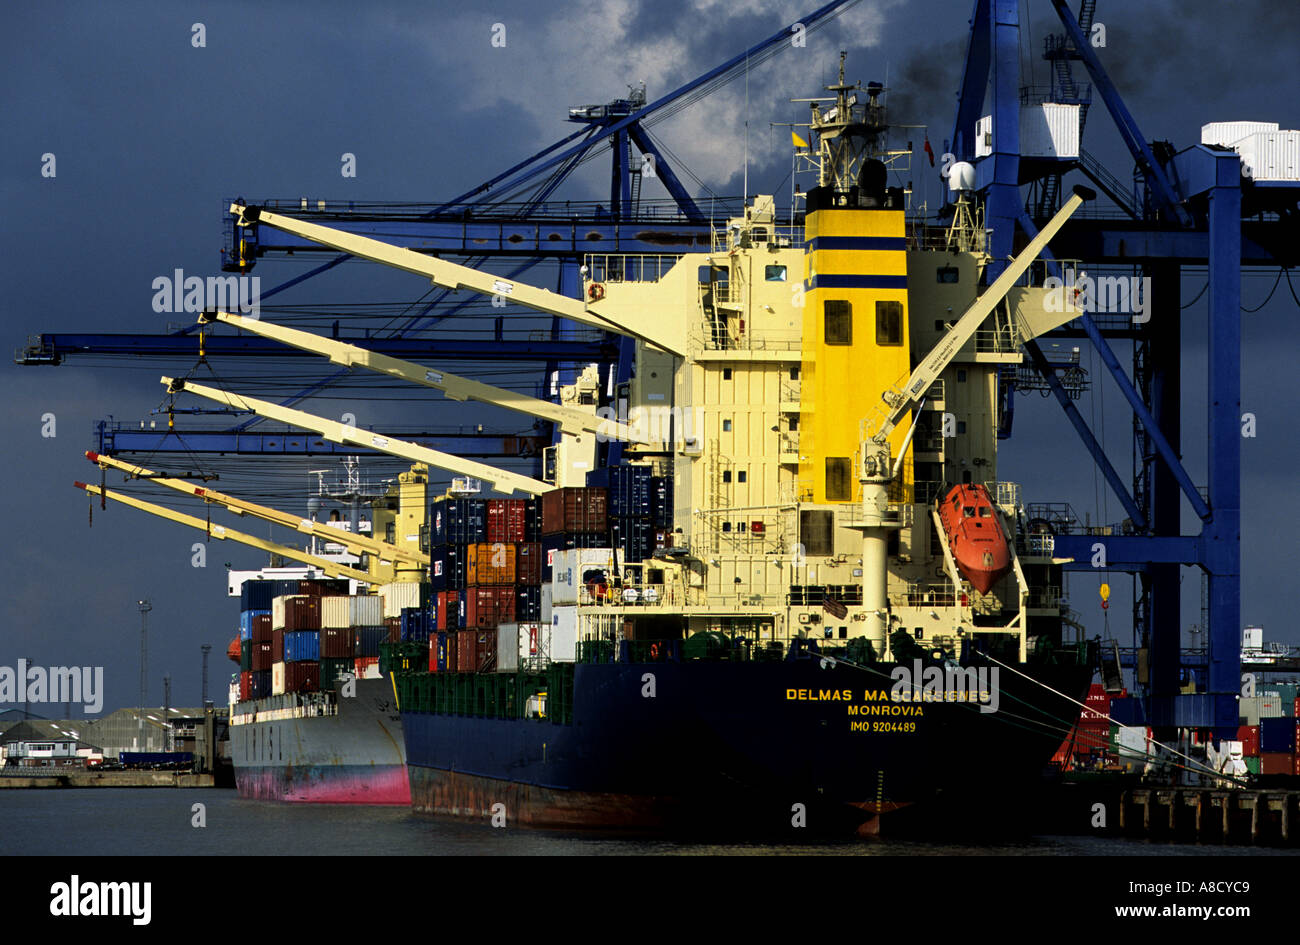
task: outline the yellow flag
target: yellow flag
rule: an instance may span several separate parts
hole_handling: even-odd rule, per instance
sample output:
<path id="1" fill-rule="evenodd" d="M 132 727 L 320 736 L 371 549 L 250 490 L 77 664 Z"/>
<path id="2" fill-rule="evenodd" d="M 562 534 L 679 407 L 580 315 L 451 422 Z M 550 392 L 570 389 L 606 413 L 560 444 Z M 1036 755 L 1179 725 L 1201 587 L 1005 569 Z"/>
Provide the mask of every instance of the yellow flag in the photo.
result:
<path id="1" fill-rule="evenodd" d="M 792 130 L 791 133 L 793 146 L 797 148 L 802 148 L 806 149 L 809 147 L 808 143 Z"/>

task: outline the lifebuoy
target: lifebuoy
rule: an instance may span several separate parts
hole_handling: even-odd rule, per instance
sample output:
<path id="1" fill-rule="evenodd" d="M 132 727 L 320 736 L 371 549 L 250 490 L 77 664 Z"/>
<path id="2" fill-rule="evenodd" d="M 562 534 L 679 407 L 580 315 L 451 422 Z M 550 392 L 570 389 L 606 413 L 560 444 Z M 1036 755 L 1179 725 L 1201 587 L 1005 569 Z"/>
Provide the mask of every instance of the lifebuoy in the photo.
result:
<path id="1" fill-rule="evenodd" d="M 594 282 L 589 285 L 588 290 L 588 296 L 590 301 L 599 301 L 605 297 L 605 290 L 603 284 Z"/>
<path id="2" fill-rule="evenodd" d="M 658 660 L 660 649 L 658 643 L 652 643 L 649 649 L 649 653 L 652 660 Z"/>

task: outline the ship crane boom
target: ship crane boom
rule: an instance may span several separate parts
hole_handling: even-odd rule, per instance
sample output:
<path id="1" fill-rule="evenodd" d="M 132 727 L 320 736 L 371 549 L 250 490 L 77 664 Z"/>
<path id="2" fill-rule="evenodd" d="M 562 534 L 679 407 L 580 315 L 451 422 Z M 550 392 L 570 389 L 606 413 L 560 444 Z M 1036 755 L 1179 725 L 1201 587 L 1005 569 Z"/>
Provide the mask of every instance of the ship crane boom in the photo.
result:
<path id="1" fill-rule="evenodd" d="M 867 431 L 876 446 L 884 446 L 889 435 L 904 415 L 915 408 L 947 366 L 973 336 L 985 320 L 1010 292 L 1018 280 L 1082 203 L 1096 197 L 1095 192 L 1083 187 L 1076 187 L 1074 193 L 1018 256 L 1013 259 L 995 281 L 948 330 L 940 340 L 921 360 L 902 387 L 885 392 L 882 397 L 889 408 L 886 417 L 877 429 Z M 1046 329 L 1042 324 L 1035 326 L 1037 331 L 1024 325 L 1018 326 L 1019 343 Z M 1076 316 L 1069 306 L 1063 306 L 1066 310 L 1061 319 L 1062 323 Z"/>
<path id="2" fill-rule="evenodd" d="M 589 326 L 637 338 L 673 354 L 682 355 L 686 349 L 684 330 L 653 310 L 621 314 L 618 320 L 603 315 L 598 308 L 579 300 L 377 240 L 318 224 L 306 222 L 261 208 L 231 204 L 230 211 L 238 216 L 239 225 L 265 224 L 314 242 L 391 267 L 423 276 L 436 285 L 455 291 L 464 288 L 490 296 L 499 296 L 524 307 L 547 314 L 568 318 Z"/>

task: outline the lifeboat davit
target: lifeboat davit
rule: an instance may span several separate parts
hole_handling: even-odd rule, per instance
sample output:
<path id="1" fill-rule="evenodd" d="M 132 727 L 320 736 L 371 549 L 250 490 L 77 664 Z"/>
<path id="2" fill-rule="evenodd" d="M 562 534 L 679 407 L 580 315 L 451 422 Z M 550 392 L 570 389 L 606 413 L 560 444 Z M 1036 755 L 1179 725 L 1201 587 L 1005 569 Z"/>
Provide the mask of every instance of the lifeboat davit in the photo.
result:
<path id="1" fill-rule="evenodd" d="M 998 515 L 987 489 L 983 485 L 961 484 L 949 489 L 940 506 L 940 519 L 958 570 L 983 595 L 1011 570 L 1011 553 Z"/>

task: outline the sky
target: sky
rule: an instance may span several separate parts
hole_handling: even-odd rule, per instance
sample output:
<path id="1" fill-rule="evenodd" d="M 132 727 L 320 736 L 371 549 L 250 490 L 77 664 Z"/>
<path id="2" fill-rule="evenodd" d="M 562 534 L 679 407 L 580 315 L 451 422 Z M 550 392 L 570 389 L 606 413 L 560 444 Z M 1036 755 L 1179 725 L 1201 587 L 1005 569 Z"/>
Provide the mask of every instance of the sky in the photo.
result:
<path id="1" fill-rule="evenodd" d="M 735 0 L 499 2 L 483 6 L 446 3 L 149 3 L 9 5 L 0 34 L 0 194 L 11 221 L 0 236 L 5 336 L 15 351 L 41 331 L 155 332 L 186 320 L 152 311 L 152 280 L 179 268 L 196 275 L 216 275 L 229 197 L 432 202 L 466 190 L 572 131 L 567 108 L 616 98 L 644 80 L 651 101 L 808 13 L 817 4 Z M 11 539 L 6 544 L 0 664 L 104 666 L 107 712 L 138 700 L 140 617 L 136 600 L 149 598 L 148 703 L 162 703 L 162 674 L 172 675 L 172 705 L 199 704 L 201 644 L 211 644 L 210 697 L 221 703 L 232 667 L 222 654 L 237 624 L 238 602 L 225 597 L 224 563 L 250 569 L 264 562 L 259 552 L 211 543 L 204 568 L 192 566 L 197 533 L 125 508 L 93 509 L 70 484 L 99 477 L 83 457 L 99 419 L 162 423 L 160 374 L 184 375 L 196 366 L 169 360 L 72 359 L 59 368 L 0 365 L 6 461 L 0 467 Z M 894 121 L 925 126 L 936 153 L 949 136 L 972 4 L 966 0 L 863 0 L 829 26 L 652 130 L 706 186 L 697 196 L 773 192 L 788 206 L 790 156 L 785 122 L 803 120 L 806 107 L 788 99 L 817 94 L 847 49 L 849 78 L 889 82 Z M 1269 120 L 1300 128 L 1300 103 L 1278 79 L 1300 39 L 1300 12 L 1259 1 L 1102 3 L 1096 17 L 1107 29 L 1100 56 L 1147 138 L 1194 144 L 1205 121 Z M 1266 638 L 1300 643 L 1281 589 L 1291 580 L 1296 423 L 1291 377 L 1298 330 L 1285 280 L 1266 306 L 1243 317 L 1243 408 L 1258 415 L 1258 435 L 1243 450 L 1243 623 L 1264 625 Z M 1027 501 L 1067 501 L 1096 522 L 1122 517 L 1053 401 L 1032 396 L 1018 401 L 1015 435 L 1001 450 L 1002 477 L 1024 483 Z M 293 304 L 415 302 L 428 288 L 418 279 L 351 262 L 276 299 Z M 355 412 L 359 424 L 441 426 L 478 420 L 433 395 L 383 403 L 373 387 L 351 386 L 318 401 L 319 413 Z M 1184 310 L 1184 457 L 1194 480 L 1204 482 L 1205 304 Z M 1098 384 L 1081 405 L 1127 479 L 1132 430 L 1121 397 L 1085 344 L 1083 360 Z M 1074 607 L 1090 630 L 1129 639 L 1128 577 L 1115 577 L 1110 610 L 1103 614 L 1092 575 L 1071 584 Z M 279 363 L 279 377 L 234 362 L 213 367 L 240 391 L 288 391 L 312 370 L 299 361 Z M 1046 64 L 1035 55 L 1051 25 L 1051 3 L 1025 1 L 1024 82 L 1046 84 Z M 1090 116 L 1084 146 L 1126 180 L 1132 164 L 1099 103 Z M 604 160 L 582 169 L 561 196 L 600 200 L 608 187 Z M 286 508 L 301 508 L 309 479 L 303 467 L 264 490 Z M 223 462 L 222 488 L 253 488 L 267 465 Z M 1243 305 L 1254 308 L 1268 295 L 1276 269 L 1243 276 Z M 260 262 L 264 288 L 305 270 L 303 259 Z M 1199 576 L 1184 569 L 1184 627 L 1199 620 Z M 933 205 L 941 195 L 937 174 L 917 168 L 917 196 Z M 1184 274 L 1185 300 L 1205 284 L 1203 270 Z M 343 153 L 356 155 L 356 177 L 339 172 Z"/>

